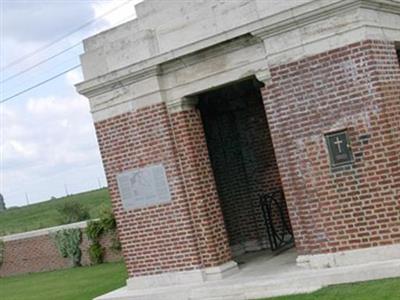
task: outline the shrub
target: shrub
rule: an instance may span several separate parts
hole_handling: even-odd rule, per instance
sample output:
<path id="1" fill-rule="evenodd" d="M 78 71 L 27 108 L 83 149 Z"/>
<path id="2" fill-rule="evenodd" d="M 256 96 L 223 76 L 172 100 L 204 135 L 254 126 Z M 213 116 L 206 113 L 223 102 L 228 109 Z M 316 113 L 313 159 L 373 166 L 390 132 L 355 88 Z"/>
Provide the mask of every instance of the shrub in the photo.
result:
<path id="1" fill-rule="evenodd" d="M 112 232 L 116 230 L 116 221 L 112 211 L 111 208 L 105 207 L 101 210 L 100 215 L 100 221 L 103 227 L 105 232 Z"/>
<path id="2" fill-rule="evenodd" d="M 121 246 L 116 234 L 116 222 L 113 214 L 110 208 L 103 208 L 100 215 L 100 220 L 96 221 L 92 221 L 88 222 L 85 232 L 88 238 L 91 242 L 89 249 L 89 257 L 92 264 L 98 264 L 103 263 L 104 253 L 104 248 L 102 248 L 100 241 L 103 234 L 107 233 L 111 234 L 111 239 L 112 245 L 109 247 L 114 251 L 121 251 Z"/>
<path id="3" fill-rule="evenodd" d="M 56 209 L 60 215 L 62 224 L 67 224 L 82 221 L 89 219 L 90 219 L 90 215 L 89 212 L 86 207 L 77 202 L 66 202 Z"/>
<path id="4" fill-rule="evenodd" d="M 104 250 L 101 245 L 100 242 L 101 237 L 104 231 L 103 224 L 99 221 L 90 221 L 87 225 L 85 232 L 88 238 L 91 242 L 91 244 L 89 248 L 89 257 L 92 265 L 104 263 L 103 262 L 103 254 Z"/>
<path id="5" fill-rule="evenodd" d="M 111 250 L 118 252 L 121 251 L 121 244 L 118 238 L 117 234 L 117 230 L 116 221 L 113 213 L 111 209 L 107 207 L 102 210 L 100 216 L 100 221 L 102 224 L 105 232 L 107 232 L 111 234 L 111 247 L 110 245 Z"/>
<path id="6" fill-rule="evenodd" d="M 78 228 L 73 228 L 69 229 L 65 229 L 57 231 L 53 236 L 53 239 L 61 255 L 66 258 L 70 258 L 72 266 L 76 267 L 81 265 L 81 252 L 80 248 L 81 238 L 81 230 Z"/>
<path id="7" fill-rule="evenodd" d="M 1 238 L 0 240 L 0 267 L 1 267 L 4 261 L 5 244 L 5 243 Z"/>
<path id="8" fill-rule="evenodd" d="M 100 240 L 101 236 L 104 231 L 104 229 L 101 222 L 99 221 L 89 221 L 87 224 L 87 226 L 85 232 L 89 240 L 93 242 L 97 242 Z"/>
<path id="9" fill-rule="evenodd" d="M 104 250 L 100 243 L 98 242 L 94 242 L 89 248 L 88 253 L 89 251 L 89 256 L 91 263 L 92 264 L 94 265 L 103 263 L 104 254 Z"/>

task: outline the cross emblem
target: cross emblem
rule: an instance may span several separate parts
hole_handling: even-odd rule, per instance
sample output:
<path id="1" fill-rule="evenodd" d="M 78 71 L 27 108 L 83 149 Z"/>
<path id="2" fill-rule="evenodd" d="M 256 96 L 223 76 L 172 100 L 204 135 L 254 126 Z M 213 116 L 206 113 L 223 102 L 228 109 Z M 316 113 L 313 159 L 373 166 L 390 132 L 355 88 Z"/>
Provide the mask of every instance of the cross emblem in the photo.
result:
<path id="1" fill-rule="evenodd" d="M 340 145 L 344 142 L 337 136 L 335 141 L 334 143 L 338 148 L 339 153 L 342 153 L 342 145 Z"/>
<path id="2" fill-rule="evenodd" d="M 349 144 L 346 130 L 332 133 L 325 135 L 329 154 L 332 167 L 350 164 L 353 162 L 353 155 Z"/>

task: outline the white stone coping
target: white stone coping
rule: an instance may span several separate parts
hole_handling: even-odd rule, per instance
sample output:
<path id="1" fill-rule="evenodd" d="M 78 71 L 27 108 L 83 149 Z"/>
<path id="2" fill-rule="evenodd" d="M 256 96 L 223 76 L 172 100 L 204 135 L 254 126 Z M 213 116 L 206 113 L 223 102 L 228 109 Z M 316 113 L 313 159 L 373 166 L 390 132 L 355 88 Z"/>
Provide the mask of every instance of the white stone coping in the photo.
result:
<path id="1" fill-rule="evenodd" d="M 80 228 L 82 229 L 87 227 L 87 222 L 90 221 L 94 221 L 92 220 L 86 220 L 88 221 L 83 221 L 74 223 L 51 227 L 35 230 L 21 233 L 13 234 L 5 236 L 0 237 L 0 240 L 2 240 L 5 242 L 19 240 L 37 237 L 40 236 L 48 235 L 52 233 L 56 232 L 60 230 L 74 228 Z"/>

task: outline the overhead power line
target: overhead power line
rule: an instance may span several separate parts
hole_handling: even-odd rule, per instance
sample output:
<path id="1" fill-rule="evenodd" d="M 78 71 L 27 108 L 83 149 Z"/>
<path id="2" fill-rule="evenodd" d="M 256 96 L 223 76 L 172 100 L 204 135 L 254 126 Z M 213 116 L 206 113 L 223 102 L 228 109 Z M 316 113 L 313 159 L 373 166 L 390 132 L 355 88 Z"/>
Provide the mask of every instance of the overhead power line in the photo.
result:
<path id="1" fill-rule="evenodd" d="M 8 77 L 1 81 L 0 80 L 0 84 L 3 83 L 20 76 L 41 65 L 57 57 L 82 44 L 82 43 L 80 40 L 79 42 L 55 54 L 47 58 L 42 60 L 35 64 L 15 74 Z M 124 19 L 121 21 L 124 22 L 130 19 L 132 17 L 129 17 Z"/>
<path id="2" fill-rule="evenodd" d="M 23 74 L 39 66 L 40 65 L 44 64 L 44 63 L 53 59 L 70 50 L 76 47 L 82 43 L 80 42 L 77 43 L 53 55 L 43 60 L 42 60 L 28 68 L 25 69 L 17 73 L 6 78 L 0 82 L 1 83 L 2 83 L 6 82 Z"/>
<path id="3" fill-rule="evenodd" d="M 14 94 L 11 96 L 1 100 L 0 103 L 1 104 L 2 104 L 20 95 L 25 93 L 42 85 L 59 77 L 81 66 L 82 65 L 78 64 L 68 69 L 49 78 L 32 86 Z"/>
<path id="4" fill-rule="evenodd" d="M 48 48 L 69 36 L 96 22 L 98 20 L 120 8 L 130 2 L 130 0 L 128 0 L 101 15 L 96 18 L 93 19 L 70 31 L 49 43 L 15 60 L 11 62 L 2 68 L 1 70 L 4 70 L 21 62 Z"/>

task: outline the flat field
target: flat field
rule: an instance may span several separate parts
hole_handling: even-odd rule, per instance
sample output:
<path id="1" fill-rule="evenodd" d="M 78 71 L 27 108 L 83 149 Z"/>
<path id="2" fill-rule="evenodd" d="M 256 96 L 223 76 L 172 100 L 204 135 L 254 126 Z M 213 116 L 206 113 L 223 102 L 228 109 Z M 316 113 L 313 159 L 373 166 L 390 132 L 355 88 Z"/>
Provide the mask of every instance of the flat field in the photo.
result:
<path id="1" fill-rule="evenodd" d="M 12 208 L 4 212 L 0 212 L 0 236 L 34 230 L 54 226 L 60 225 L 62 224 L 60 215 L 57 210 L 64 202 L 79 202 L 89 210 L 90 216 L 92 218 L 97 218 L 102 208 L 111 206 L 109 194 L 107 188 L 96 190 L 82 193 L 38 203 L 16 208 Z"/>

